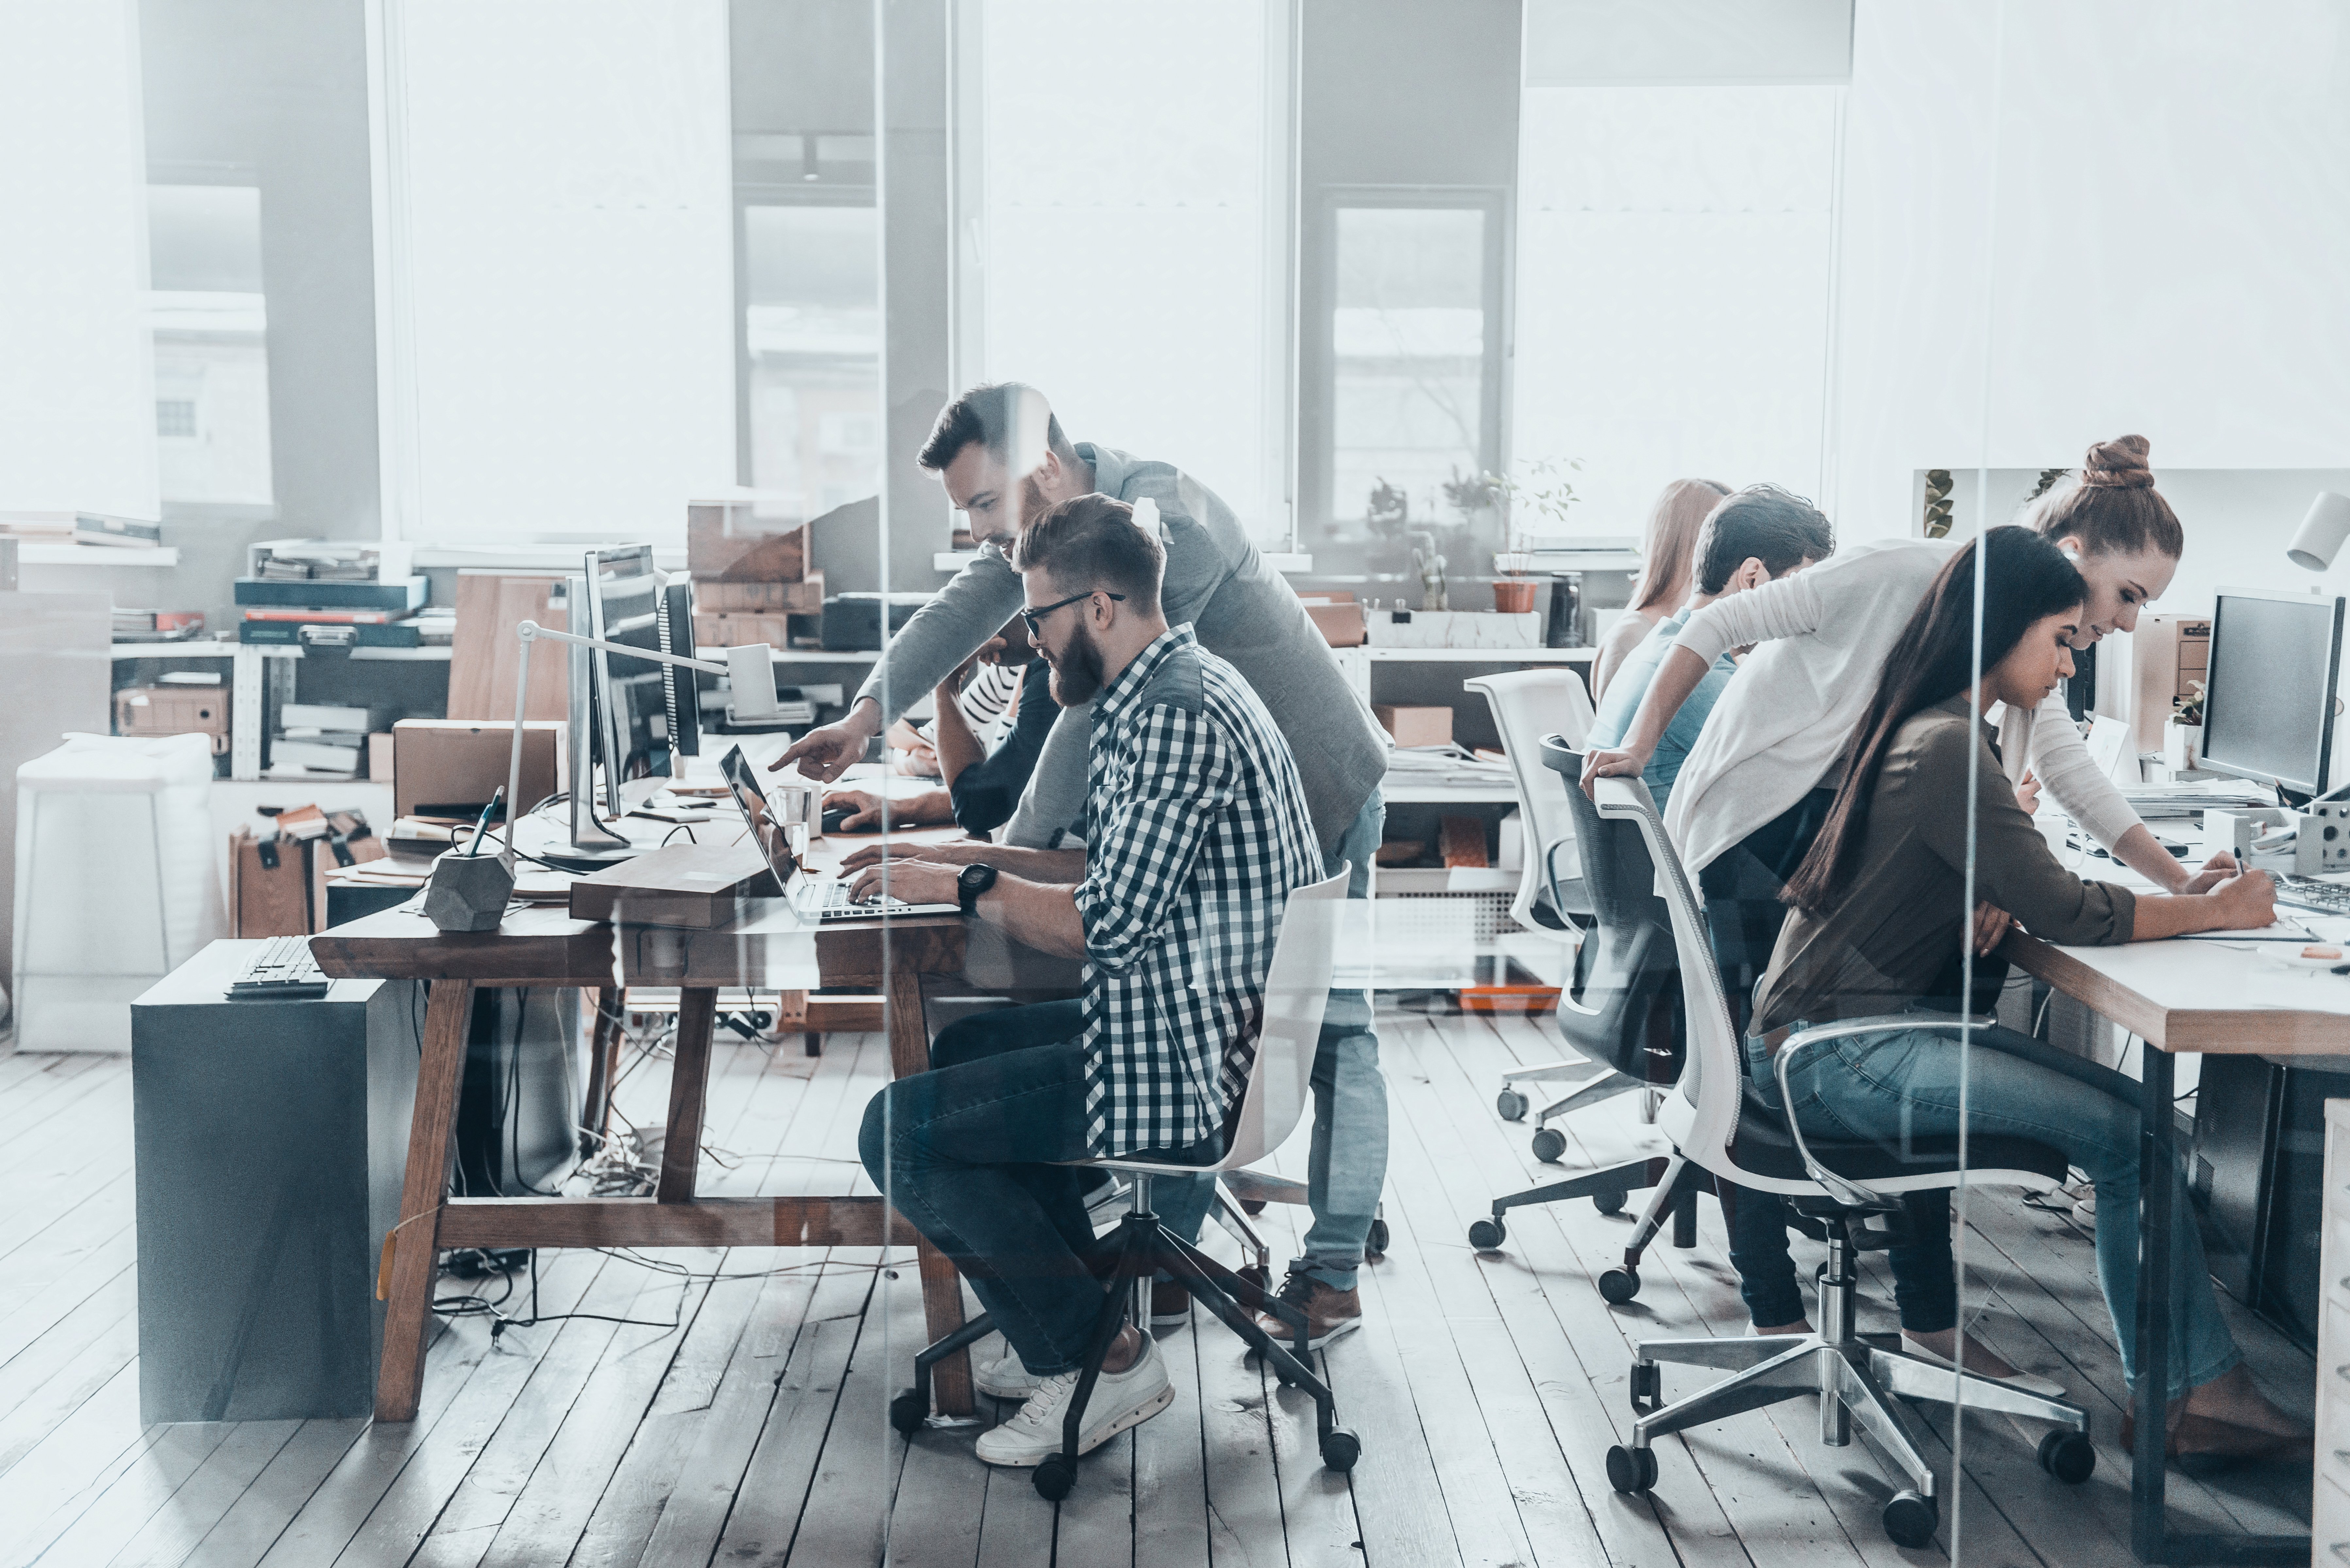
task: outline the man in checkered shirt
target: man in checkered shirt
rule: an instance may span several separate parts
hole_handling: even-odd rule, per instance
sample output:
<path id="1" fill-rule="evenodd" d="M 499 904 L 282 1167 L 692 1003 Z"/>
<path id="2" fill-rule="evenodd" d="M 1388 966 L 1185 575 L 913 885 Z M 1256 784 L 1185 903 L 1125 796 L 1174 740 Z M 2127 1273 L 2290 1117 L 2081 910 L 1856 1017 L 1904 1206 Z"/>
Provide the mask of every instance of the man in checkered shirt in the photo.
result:
<path id="1" fill-rule="evenodd" d="M 1017 1415 L 979 1438 L 979 1455 L 993 1464 L 1033 1465 L 1059 1447 L 1062 1420 L 1103 1294 L 1083 1258 L 1094 1241 L 1079 1171 L 1054 1162 L 1155 1150 L 1198 1162 L 1221 1155 L 1224 1117 L 1244 1089 L 1278 925 L 1292 890 L 1322 878 L 1325 863 L 1290 747 L 1245 680 L 1160 612 L 1162 546 L 1126 503 L 1092 493 L 1058 504 L 1023 532 L 1017 549 L 1033 640 L 1051 669 L 1053 699 L 1071 708 L 1093 700 L 1084 849 L 971 846 L 951 857 L 889 861 L 865 873 L 853 895 L 879 889 L 916 903 L 956 902 L 1034 948 L 1087 959 L 1084 998 L 983 1013 L 942 1030 L 932 1046 L 933 1071 L 893 1083 L 868 1105 L 859 1144 L 864 1164 L 906 1217 L 959 1265 L 1014 1353 L 979 1373 L 982 1391 L 1025 1400 Z M 1113 1346 L 1087 1411 L 1086 1449 L 1165 1407 L 1172 1390 L 1150 1338 L 1129 1324 Z"/>

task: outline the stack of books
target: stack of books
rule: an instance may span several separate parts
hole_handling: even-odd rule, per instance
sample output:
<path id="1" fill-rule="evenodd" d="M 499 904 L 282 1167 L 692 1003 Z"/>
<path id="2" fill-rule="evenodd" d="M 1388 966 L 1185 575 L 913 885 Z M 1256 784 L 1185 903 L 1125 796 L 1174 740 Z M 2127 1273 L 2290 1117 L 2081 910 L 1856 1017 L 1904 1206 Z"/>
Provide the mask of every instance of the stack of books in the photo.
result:
<path id="1" fill-rule="evenodd" d="M 381 715 L 363 707 L 313 703 L 285 703 L 277 710 L 281 729 L 270 744 L 270 763 L 273 776 L 292 773 L 348 779 L 366 776 L 368 737 L 371 730 L 382 728 Z"/>
<path id="2" fill-rule="evenodd" d="M 81 511 L 0 511 L 0 534 L 52 543 L 106 545 L 134 548 L 151 548 L 160 545 L 160 523 Z"/>
<path id="3" fill-rule="evenodd" d="M 111 641 L 118 644 L 185 642 L 202 637 L 204 628 L 204 617 L 202 611 L 172 611 L 117 607 L 112 612 Z"/>
<path id="4" fill-rule="evenodd" d="M 235 581 L 235 600 L 242 608 L 241 638 L 244 642 L 325 646 L 413 648 L 421 645 L 421 630 L 415 620 L 429 594 L 429 580 L 421 575 L 388 579 L 282 575 L 246 576 Z M 290 566 L 279 566 L 280 574 L 290 573 Z"/>

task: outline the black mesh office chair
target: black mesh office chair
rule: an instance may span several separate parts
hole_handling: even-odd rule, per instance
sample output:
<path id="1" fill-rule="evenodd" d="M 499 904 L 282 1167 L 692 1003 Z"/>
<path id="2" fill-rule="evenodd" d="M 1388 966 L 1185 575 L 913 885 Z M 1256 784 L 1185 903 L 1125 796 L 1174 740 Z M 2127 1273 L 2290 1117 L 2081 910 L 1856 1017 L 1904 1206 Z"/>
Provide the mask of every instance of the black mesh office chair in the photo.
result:
<path id="1" fill-rule="evenodd" d="M 1661 1092 L 1679 1077 L 1682 1053 L 1681 993 L 1674 939 L 1667 906 L 1654 892 L 1654 867 L 1636 823 L 1604 820 L 1579 786 L 1584 754 L 1555 734 L 1543 737 L 1542 763 L 1565 776 L 1583 867 L 1583 889 L 1594 919 L 1576 953 L 1571 984 L 1556 1013 L 1567 1045 L 1604 1070 L 1604 1076 L 1576 1093 L 1570 1109 L 1631 1092 Z M 1492 1199 L 1491 1215 L 1471 1224 L 1468 1240 L 1480 1251 L 1496 1250 L 1505 1241 L 1507 1210 L 1588 1196 L 1605 1214 L 1621 1211 L 1629 1192 L 1669 1183 L 1648 1204 L 1620 1267 L 1602 1274 L 1600 1291 L 1611 1303 L 1630 1301 L 1640 1288 L 1637 1264 L 1668 1213 L 1674 1220 L 1674 1245 L 1694 1246 L 1696 1195 L 1713 1189 L 1703 1170 L 1659 1157 L 1602 1168 Z"/>

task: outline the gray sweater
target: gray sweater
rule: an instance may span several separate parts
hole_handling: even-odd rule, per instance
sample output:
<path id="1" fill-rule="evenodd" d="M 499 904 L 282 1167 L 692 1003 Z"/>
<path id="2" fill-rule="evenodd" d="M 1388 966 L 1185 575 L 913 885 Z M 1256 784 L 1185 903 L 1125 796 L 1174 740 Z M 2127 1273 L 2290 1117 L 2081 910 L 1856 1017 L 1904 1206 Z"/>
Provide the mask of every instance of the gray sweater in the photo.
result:
<path id="1" fill-rule="evenodd" d="M 1167 554 L 1161 604 L 1170 625 L 1191 624 L 1201 644 L 1236 667 L 1255 690 L 1294 752 L 1319 841 L 1329 851 L 1352 824 L 1387 770 L 1386 739 L 1346 680 L 1328 646 L 1287 583 L 1265 562 L 1222 500 L 1171 465 L 1078 442 L 1078 456 L 1093 464 L 1096 490 L 1128 504 L 1148 496 L 1159 506 Z M 992 542 L 898 632 L 857 695 L 874 699 L 889 722 L 993 637 L 1024 602 L 1023 579 Z M 1046 846 L 1084 815 L 1090 709 L 1060 714 L 1003 841 L 1029 846 Z"/>

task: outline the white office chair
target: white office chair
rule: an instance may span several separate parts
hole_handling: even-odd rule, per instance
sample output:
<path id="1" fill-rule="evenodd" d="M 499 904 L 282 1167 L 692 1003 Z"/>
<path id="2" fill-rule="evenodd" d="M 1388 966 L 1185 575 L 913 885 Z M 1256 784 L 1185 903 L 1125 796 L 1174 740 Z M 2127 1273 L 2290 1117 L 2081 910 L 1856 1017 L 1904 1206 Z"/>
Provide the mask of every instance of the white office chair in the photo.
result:
<path id="1" fill-rule="evenodd" d="M 1594 926 L 1594 912 L 1584 889 L 1580 845 L 1566 782 L 1540 762 L 1544 736 L 1557 735 L 1580 752 L 1596 717 L 1583 676 L 1572 668 L 1550 668 L 1476 678 L 1462 685 L 1485 696 L 1513 774 L 1524 836 L 1523 873 L 1510 914 L 1522 926 L 1569 944 Z M 1531 1105 L 1521 1085 L 1541 1082 L 1567 1082 L 1573 1088 L 1535 1113 L 1531 1149 L 1544 1163 L 1556 1162 L 1566 1149 L 1565 1137 L 1547 1125 L 1555 1119 L 1640 1085 L 1586 1056 L 1511 1069 L 1503 1074 L 1495 1109 L 1507 1121 L 1523 1121 Z"/>
<path id="2" fill-rule="evenodd" d="M 1659 1124 L 1673 1143 L 1675 1172 L 1687 1161 L 1740 1187 L 1780 1194 L 1825 1231 L 1829 1257 L 1818 1282 L 1820 1326 L 1814 1334 L 1637 1340 L 1630 1384 L 1636 1419 L 1630 1443 L 1611 1448 L 1607 1459 L 1610 1485 L 1622 1493 L 1647 1491 L 1657 1480 L 1656 1437 L 1794 1398 L 1818 1397 L 1823 1444 L 1846 1446 L 1855 1422 L 1884 1459 L 1910 1482 L 1884 1506 L 1886 1533 L 1905 1548 L 1927 1544 L 1939 1524 L 1935 1477 L 1894 1394 L 2056 1423 L 2038 1445 L 2041 1467 L 2068 1484 L 2085 1480 L 2095 1465 L 2085 1411 L 2004 1383 L 1872 1346 L 1856 1334 L 1854 1253 L 1899 1241 L 1899 1231 L 1868 1225 L 1869 1216 L 1898 1214 L 1901 1193 L 1956 1186 L 1961 1179 L 1957 1139 L 1913 1137 L 1900 1147 L 1806 1137 L 1789 1110 L 1773 1111 L 1748 1077 L 1698 900 L 1642 780 L 1607 777 L 1596 791 L 1600 816 L 1637 822 L 1658 871 L 1658 891 L 1669 911 L 1683 988 L 1688 1040 L 1682 1074 L 1659 1111 Z M 1969 1141 L 1966 1181 L 2049 1191 L 2065 1178 L 2065 1158 L 2057 1149 L 2027 1139 L 1977 1134 Z M 1960 1031 L 1960 1020 L 1919 1013 L 1846 1021 L 1791 1033 L 1775 1058 L 1782 1106 L 1786 1106 L 1789 1064 L 1819 1042 L 1890 1028 Z M 1661 1401 L 1660 1362 L 1729 1369 L 1733 1376 L 1668 1406 Z"/>
<path id="3" fill-rule="evenodd" d="M 1334 969 L 1338 924 L 1349 870 L 1344 866 L 1336 875 L 1291 893 L 1264 984 L 1263 1016 L 1244 1094 L 1227 1116 L 1222 1156 L 1212 1164 L 1175 1163 L 1144 1153 L 1067 1163 L 1123 1174 L 1132 1185 L 1132 1208 L 1103 1244 L 1108 1289 L 1065 1422 L 1063 1449 L 1040 1463 L 1032 1480 L 1038 1493 L 1057 1501 L 1073 1487 L 1084 1415 L 1109 1346 L 1128 1314 L 1148 1329 L 1150 1282 L 1161 1269 L 1180 1282 L 1272 1366 L 1283 1385 L 1304 1389 L 1316 1402 L 1318 1448 L 1326 1466 L 1342 1472 L 1351 1470 L 1361 1449 L 1357 1436 L 1336 1426 L 1334 1397 L 1309 1367 L 1305 1313 L 1199 1251 L 1161 1225 L 1149 1207 L 1154 1176 L 1185 1177 L 1232 1170 L 1268 1156 L 1288 1140 L 1311 1096 L 1310 1077 Z M 937 1361 L 993 1331 L 986 1314 L 916 1355 L 914 1383 L 890 1403 L 891 1424 L 905 1434 L 920 1429 L 931 1411 L 931 1370 Z M 1266 1334 L 1251 1314 L 1270 1311 L 1294 1329 L 1295 1354 Z"/>

